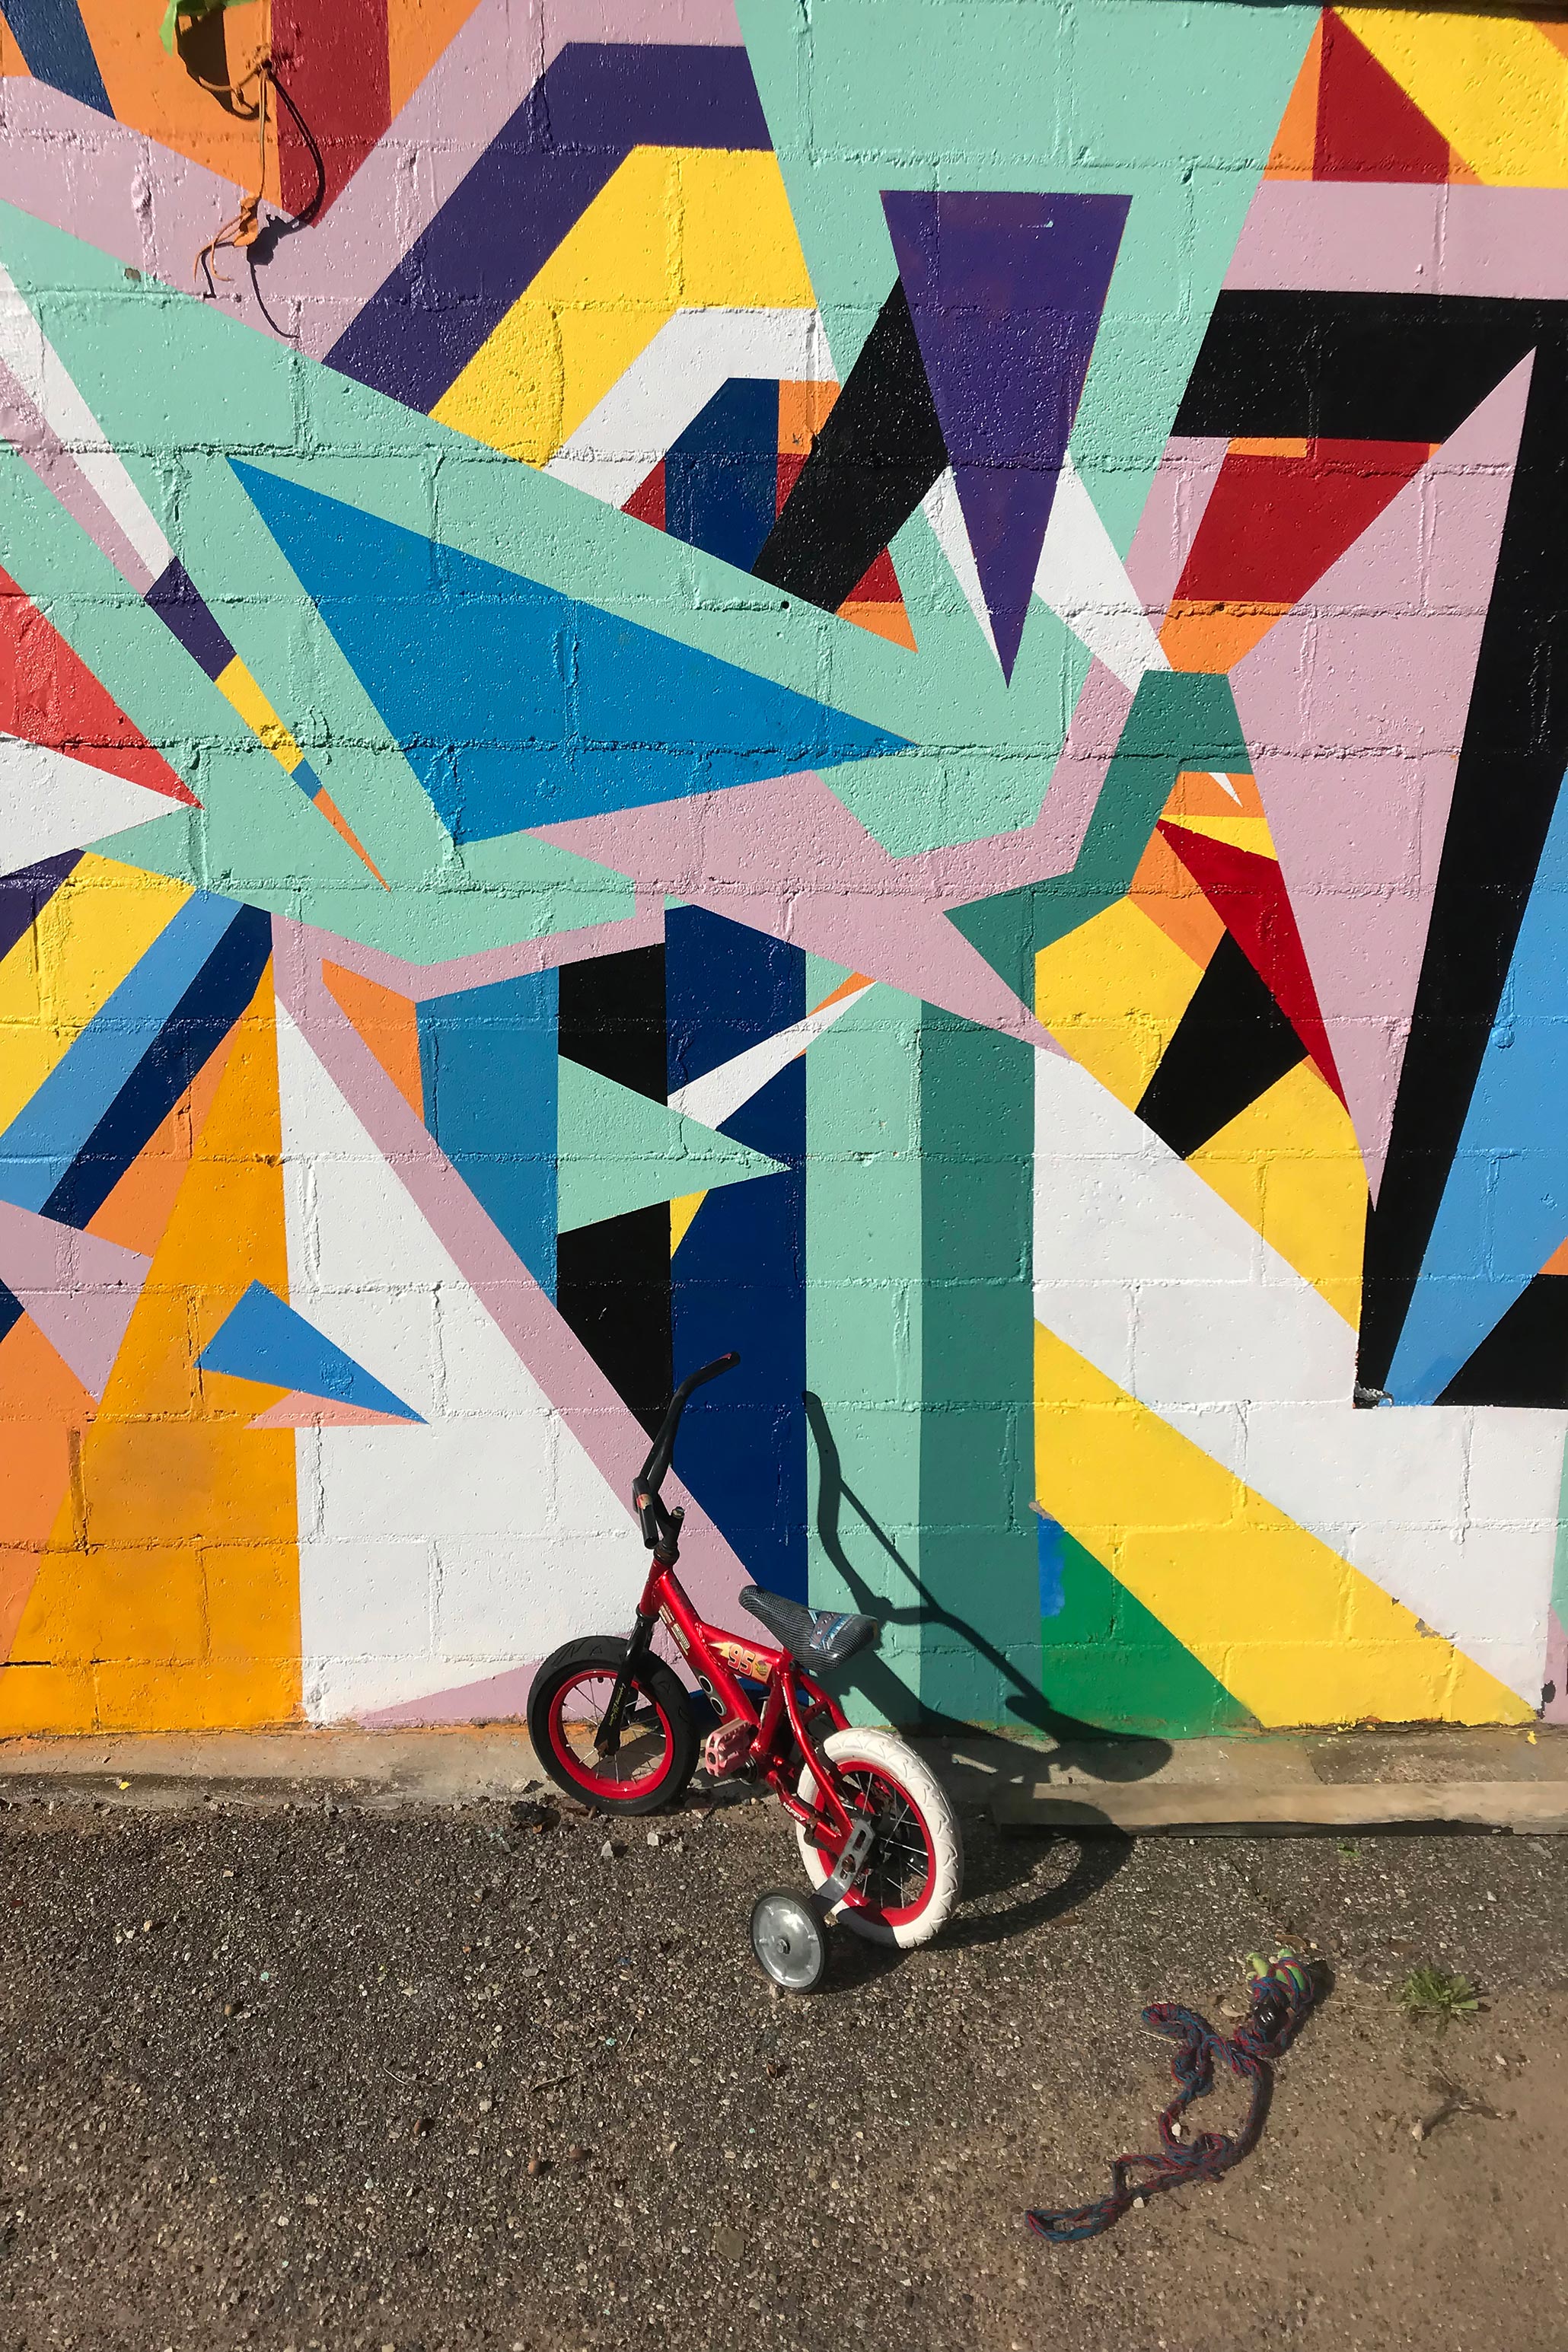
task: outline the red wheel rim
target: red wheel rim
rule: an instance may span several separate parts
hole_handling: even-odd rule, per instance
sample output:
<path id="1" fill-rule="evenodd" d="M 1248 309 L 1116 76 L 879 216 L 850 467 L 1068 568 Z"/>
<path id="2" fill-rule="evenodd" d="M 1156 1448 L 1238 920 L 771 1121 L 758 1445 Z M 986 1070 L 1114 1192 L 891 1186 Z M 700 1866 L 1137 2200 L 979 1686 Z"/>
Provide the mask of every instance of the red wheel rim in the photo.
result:
<path id="1" fill-rule="evenodd" d="M 637 1744 L 633 1753 L 647 1755 L 645 1766 L 628 1774 L 617 1769 L 626 1761 L 626 1738 L 616 1759 L 596 1759 L 594 1765 L 573 1745 L 568 1734 L 567 1701 L 575 1696 L 582 1711 L 570 1718 L 593 1756 L 592 1731 L 603 1718 L 616 1680 L 614 1669 L 586 1666 L 558 1687 L 551 1701 L 548 1720 L 550 1742 L 553 1756 L 574 1783 L 599 1799 L 615 1801 L 645 1796 L 666 1776 L 673 1748 L 672 1728 L 658 1699 L 639 1685 L 636 1690 L 637 1717 L 644 1719 L 650 1709 L 655 1722 L 645 1726 L 651 1737 Z M 597 1685 L 603 1688 L 597 1701 L 584 1701 L 584 1695 Z M 657 1746 L 651 1735 L 657 1724 Z"/>
<path id="2" fill-rule="evenodd" d="M 907 1788 L 872 1764 L 836 1759 L 836 1769 L 854 1811 L 869 1807 L 879 1822 L 878 1846 L 867 1872 L 844 1898 L 846 1906 L 864 1912 L 895 1929 L 917 1920 L 932 1899 L 936 1883 L 935 1844 L 926 1818 Z M 896 1863 L 902 1882 L 898 1890 L 904 1900 L 878 1901 L 877 1892 L 893 1892 L 893 1876 L 889 1865 Z M 841 1841 L 835 1846 L 819 1848 L 829 1875 L 841 1848 Z M 914 1891 L 910 1885 L 923 1859 L 923 1876 Z"/>

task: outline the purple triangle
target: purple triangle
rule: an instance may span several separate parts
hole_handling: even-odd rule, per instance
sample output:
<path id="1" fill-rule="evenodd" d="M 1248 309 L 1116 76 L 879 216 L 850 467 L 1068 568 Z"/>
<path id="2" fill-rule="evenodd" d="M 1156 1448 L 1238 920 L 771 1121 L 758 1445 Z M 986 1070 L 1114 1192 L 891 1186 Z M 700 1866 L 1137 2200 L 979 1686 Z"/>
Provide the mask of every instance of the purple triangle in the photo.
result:
<path id="1" fill-rule="evenodd" d="M 1117 194 L 883 192 L 885 215 L 954 478 L 1005 675 L 1012 675 L 1052 504 L 1131 200 Z"/>

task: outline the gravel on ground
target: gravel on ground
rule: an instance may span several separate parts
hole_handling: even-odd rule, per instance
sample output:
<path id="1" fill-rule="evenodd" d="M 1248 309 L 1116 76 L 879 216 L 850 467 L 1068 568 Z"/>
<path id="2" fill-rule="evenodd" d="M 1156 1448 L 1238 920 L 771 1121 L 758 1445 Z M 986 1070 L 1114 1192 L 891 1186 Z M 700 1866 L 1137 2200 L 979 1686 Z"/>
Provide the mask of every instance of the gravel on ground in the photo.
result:
<path id="1" fill-rule="evenodd" d="M 1352 2352 L 1566 2352 L 1568 2179 L 1560 2153 L 1568 2061 L 1568 1840 L 1497 1835 L 1198 1841 L 1012 1834 L 969 1818 L 967 1901 L 936 1947 L 899 1957 L 835 1931 L 826 1988 L 812 1999 L 776 1998 L 749 1955 L 746 1918 L 758 1891 L 801 1881 L 789 1825 L 764 1802 L 606 1825 L 535 1800 L 440 1809 L 363 1803 L 344 1790 L 257 1808 L 216 1792 L 162 1812 L 37 1801 L 0 1810 L 0 2351 L 585 2352 L 609 2347 L 900 2352 L 1247 2352 L 1284 2344 Z M 1091 2244 L 1053 2249 L 1026 2232 L 1022 2211 L 1099 2196 L 1115 2154 L 1151 2145 L 1169 2055 L 1138 2023 L 1152 1999 L 1235 2009 L 1247 1951 L 1288 1938 L 1320 1954 L 1331 1989 L 1283 2065 L 1264 2143 L 1226 2181 L 1163 2196 Z M 1405 2019 L 1392 1988 L 1424 1964 L 1470 1976 L 1484 2007 L 1444 2032 Z M 1235 2086 L 1208 2102 L 1220 2128 L 1240 2119 Z"/>

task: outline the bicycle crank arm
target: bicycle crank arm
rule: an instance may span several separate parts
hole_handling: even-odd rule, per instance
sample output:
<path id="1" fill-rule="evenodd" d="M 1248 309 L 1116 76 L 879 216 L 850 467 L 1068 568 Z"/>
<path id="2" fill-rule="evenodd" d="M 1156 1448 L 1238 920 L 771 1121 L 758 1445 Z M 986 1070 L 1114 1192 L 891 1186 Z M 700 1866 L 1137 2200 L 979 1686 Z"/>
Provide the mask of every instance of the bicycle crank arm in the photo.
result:
<path id="1" fill-rule="evenodd" d="M 847 1895 L 863 1868 L 876 1840 L 872 1824 L 858 1819 L 851 1829 L 832 1873 L 809 1898 L 809 1906 L 820 1920 L 826 1920 Z"/>

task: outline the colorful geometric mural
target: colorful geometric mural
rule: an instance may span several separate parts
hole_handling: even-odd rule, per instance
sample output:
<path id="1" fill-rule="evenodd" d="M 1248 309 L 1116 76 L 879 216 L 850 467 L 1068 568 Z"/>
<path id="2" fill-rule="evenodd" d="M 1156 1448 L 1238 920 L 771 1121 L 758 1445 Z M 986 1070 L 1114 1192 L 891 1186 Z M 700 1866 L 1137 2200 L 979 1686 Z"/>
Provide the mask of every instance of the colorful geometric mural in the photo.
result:
<path id="1" fill-rule="evenodd" d="M 514 1717 L 545 1651 L 628 1618 L 642 1564 L 627 1484 L 675 1376 L 729 1348 L 742 1368 L 692 1404 L 679 1460 L 693 1594 L 720 1617 L 747 1580 L 887 1621 L 851 1703 L 864 1717 L 1185 1733 L 1314 1722 L 1568 1720 L 1568 15 L 1135 0 L 942 1 L 901 17 L 895 73 L 879 0 L 564 0 L 527 23 L 503 0 L 343 0 L 163 11 L 162 0 L 0 1 L 0 1732 Z"/>

